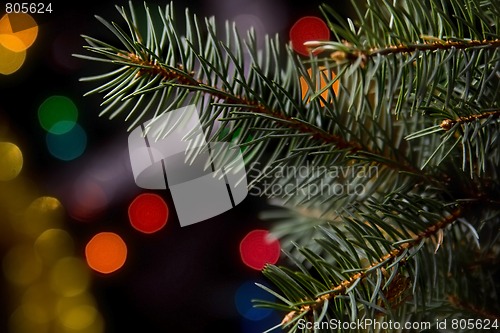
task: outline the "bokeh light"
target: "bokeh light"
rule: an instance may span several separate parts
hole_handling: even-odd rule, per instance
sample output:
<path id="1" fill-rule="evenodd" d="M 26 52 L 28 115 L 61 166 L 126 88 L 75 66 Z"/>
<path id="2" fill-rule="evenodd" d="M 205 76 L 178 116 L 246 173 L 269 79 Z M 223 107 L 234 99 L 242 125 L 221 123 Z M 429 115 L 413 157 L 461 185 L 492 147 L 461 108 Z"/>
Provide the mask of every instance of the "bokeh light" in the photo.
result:
<path id="1" fill-rule="evenodd" d="M 318 73 L 317 73 L 313 77 L 312 73 L 312 69 L 310 68 L 307 70 L 309 78 L 310 79 L 316 78 L 313 82 L 316 87 L 312 94 L 323 89 L 327 87 L 328 83 L 334 80 L 336 76 L 334 72 L 330 71 L 329 76 L 326 68 L 327 67 L 321 66 Z M 300 77 L 300 83 L 302 96 L 302 100 L 306 100 L 306 103 L 310 102 L 310 89 L 309 85 L 304 77 Z M 321 93 L 320 105 L 324 106 L 324 100 L 328 101 L 329 90 L 327 89 Z M 338 94 L 339 86 L 339 82 L 338 80 L 333 83 L 332 88 L 335 94 Z"/>
<path id="2" fill-rule="evenodd" d="M 26 58 L 26 50 L 35 42 L 38 32 L 38 27 L 36 22 L 29 14 L 19 13 L 13 13 L 9 14 L 5 14 L 0 20 L 0 74 L 9 75 L 17 71 L 23 64 Z"/>
<path id="3" fill-rule="evenodd" d="M 3 263 L 3 268 L 5 276 L 12 284 L 22 286 L 28 285 L 36 280 L 40 275 L 42 271 L 42 264 L 40 260 L 36 255 L 32 246 L 28 244 L 20 244 L 10 249 L 4 258 Z"/>
<path id="4" fill-rule="evenodd" d="M 249 320 L 256 321 L 262 320 L 270 315 L 273 311 L 272 309 L 256 308 L 251 300 L 263 300 L 272 302 L 276 300 L 274 296 L 255 284 L 255 282 L 251 281 L 247 281 L 240 286 L 236 292 L 235 297 L 235 304 L 238 311 L 243 317 Z"/>
<path id="5" fill-rule="evenodd" d="M 72 308 L 85 305 L 85 306 L 96 307 L 96 302 L 94 298 L 90 293 L 86 291 L 77 295 L 69 297 L 59 297 L 54 305 L 55 314 L 60 317 L 66 310 Z"/>
<path id="6" fill-rule="evenodd" d="M 22 296 L 21 304 L 28 304 L 33 307 L 44 308 L 44 316 L 49 320 L 53 320 L 56 316 L 56 307 L 59 296 L 50 288 L 50 285 L 46 279 L 40 279 L 28 287 Z"/>
<path id="7" fill-rule="evenodd" d="M 76 180 L 73 186 L 72 190 L 67 199 L 67 206 L 70 216 L 79 221 L 83 222 L 95 220 L 97 218 L 104 212 L 110 200 L 101 183 L 97 181 L 84 176 L 81 178 Z"/>
<path id="8" fill-rule="evenodd" d="M 21 150 L 14 144 L 9 142 L 0 142 L 0 181 L 8 181 L 13 179 L 18 176 L 22 168 L 23 164 L 23 158 Z"/>
<path id="9" fill-rule="evenodd" d="M 10 319 L 4 316 L 4 324 L 8 320 L 8 329 L 1 330 L 11 333 L 104 333 L 104 321 L 97 309 L 96 304 L 88 290 L 90 282 L 90 270 L 82 259 L 74 256 L 75 244 L 69 233 L 62 229 L 66 215 L 63 207 L 57 198 L 48 196 L 37 197 L 38 190 L 33 181 L 20 174 L 23 164 L 23 156 L 18 147 L 8 142 L 0 142 L 0 177 L 2 181 L 19 177 L 14 181 L 5 181 L 0 187 L 0 245 L 4 250 L 1 263 L 4 282 L 8 283 L 9 289 L 5 285 L 3 296 L 5 309 L 11 313 Z M 8 132 L 1 132 L 6 136 Z"/>
<path id="10" fill-rule="evenodd" d="M 33 44 L 37 37 L 38 31 L 38 25 L 31 15 L 24 13 L 11 13 L 9 14 L 5 14 L 0 20 L 0 43 L 6 48 L 12 51 L 17 52 L 25 51 L 28 48 Z M 16 37 L 15 39 L 7 37 L 11 36 Z"/>
<path id="11" fill-rule="evenodd" d="M 75 124 L 71 130 L 63 134 L 47 133 L 46 141 L 49 152 L 56 158 L 65 161 L 71 161 L 81 156 L 85 151 L 87 144 L 87 136 L 85 131 L 79 124 Z M 65 120 L 64 123 L 60 125 L 57 124 L 53 127 L 62 128 L 68 126 Z"/>
<path id="12" fill-rule="evenodd" d="M 0 45 L 2 46 L 8 50 L 15 53 L 23 53 L 25 54 L 26 49 L 24 45 L 23 41 L 16 36 L 11 34 L 0 34 Z"/>
<path id="13" fill-rule="evenodd" d="M 17 71 L 23 64 L 26 58 L 26 51 L 16 52 L 10 50 L 0 44 L 0 74 L 9 75 Z"/>
<path id="14" fill-rule="evenodd" d="M 169 213 L 169 210 L 167 205 L 160 195 L 149 193 L 144 193 L 137 196 L 132 202 L 129 207 L 128 214 L 131 225 L 137 230 L 144 233 L 153 233 L 163 228 L 167 222 Z"/>
<path id="15" fill-rule="evenodd" d="M 33 316 L 32 312 L 26 305 L 22 305 L 17 308 L 11 316 L 9 320 L 9 333 L 34 333 L 32 332 L 41 333 L 45 333 L 49 332 L 50 326 L 49 322 L 42 323 L 37 321 L 38 315 Z"/>
<path id="16" fill-rule="evenodd" d="M 66 257 L 59 260 L 53 267 L 50 273 L 50 284 L 52 289 L 59 295 L 67 297 L 75 296 L 83 292 L 88 288 L 90 281 L 90 274 L 85 264 L 81 259 L 74 257 Z"/>
<path id="17" fill-rule="evenodd" d="M 64 326 L 72 330 L 80 331 L 87 328 L 93 324 L 97 317 L 98 313 L 95 307 L 87 305 L 80 305 L 78 306 L 72 307 L 65 309 L 60 316 L 60 320 L 63 325 Z"/>
<path id="18" fill-rule="evenodd" d="M 64 209 L 60 202 L 57 198 L 47 196 L 43 196 L 33 200 L 25 212 L 24 216 L 13 225 L 17 230 L 32 237 L 36 238 L 45 231 L 52 228 L 58 228 L 62 225 L 64 216 Z"/>
<path id="19" fill-rule="evenodd" d="M 265 36 L 267 32 L 266 29 L 266 25 L 263 21 L 262 18 L 257 15 L 249 13 L 243 13 L 235 16 L 230 20 L 233 21 L 237 24 L 238 30 L 241 32 L 239 33 L 248 31 L 252 29 L 255 32 L 256 36 Z"/>
<path id="20" fill-rule="evenodd" d="M 240 253 L 243 263 L 252 268 L 258 270 L 262 270 L 266 264 L 275 264 L 279 258 L 281 249 L 279 241 L 275 238 L 266 230 L 261 230 L 257 229 L 250 232 L 244 237 L 240 244 Z"/>
<path id="21" fill-rule="evenodd" d="M 114 272 L 123 266 L 127 257 L 127 246 L 121 237 L 115 233 L 109 232 L 101 232 L 93 237 L 87 244 L 85 250 L 86 259 L 89 266 L 94 270 L 101 273 L 108 274 Z"/>
<path id="22" fill-rule="evenodd" d="M 78 111 L 74 102 L 70 98 L 63 96 L 55 95 L 47 98 L 40 106 L 38 110 L 38 118 L 41 126 L 47 131 L 54 134 L 63 134 L 68 132 L 75 126 L 78 116 Z"/>
<path id="23" fill-rule="evenodd" d="M 24 302 L 22 306 L 21 306 L 26 317 L 30 319 L 34 322 L 41 324 L 45 324 L 51 321 L 51 314 L 49 310 L 44 304 L 36 303 Z"/>
<path id="24" fill-rule="evenodd" d="M 241 329 L 240 333 L 249 333 L 266 332 L 271 328 L 275 328 L 271 332 L 276 333 L 285 332 L 279 327 L 275 327 L 280 324 L 283 319 L 283 315 L 276 311 L 272 311 L 270 315 L 265 317 L 261 320 L 256 321 L 247 319 L 242 317 L 241 324 Z"/>
<path id="25" fill-rule="evenodd" d="M 298 53 L 305 56 L 308 56 L 310 51 L 309 48 L 304 45 L 305 42 L 310 41 L 324 41 L 330 39 L 330 31 L 327 25 L 321 18 L 313 16 L 305 16 L 296 21 L 290 30 L 290 40 L 292 44 L 292 48 Z"/>
<path id="26" fill-rule="evenodd" d="M 35 251 L 38 256 L 44 263 L 51 264 L 55 263 L 56 261 L 72 254 L 74 250 L 74 242 L 69 233 L 61 229 L 50 229 L 43 232 L 36 240 L 34 244 Z"/>

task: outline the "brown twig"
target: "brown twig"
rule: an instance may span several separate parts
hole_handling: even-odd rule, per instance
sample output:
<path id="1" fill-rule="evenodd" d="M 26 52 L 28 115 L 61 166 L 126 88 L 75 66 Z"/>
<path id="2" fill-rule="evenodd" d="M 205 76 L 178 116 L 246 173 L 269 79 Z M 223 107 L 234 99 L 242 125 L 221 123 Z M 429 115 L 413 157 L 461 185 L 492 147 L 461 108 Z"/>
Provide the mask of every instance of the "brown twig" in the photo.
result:
<path id="1" fill-rule="evenodd" d="M 445 119 L 441 122 L 440 126 L 443 130 L 448 131 L 454 126 L 457 124 L 462 124 L 469 123 L 474 121 L 478 121 L 482 119 L 486 119 L 487 118 L 492 117 L 493 119 L 500 118 L 500 110 L 495 110 L 497 111 L 491 111 L 479 114 L 475 114 L 468 116 L 464 117 L 460 117 L 457 119 Z"/>
<path id="2" fill-rule="evenodd" d="M 452 40 L 440 40 L 436 41 L 411 44 L 406 44 L 392 45 L 381 48 L 375 48 L 367 50 L 357 49 L 355 48 L 348 51 L 339 50 L 332 52 L 330 56 L 334 61 L 341 62 L 348 61 L 353 62 L 361 57 L 361 66 L 364 67 L 368 61 L 370 59 L 377 56 L 384 56 L 394 54 L 412 53 L 416 51 L 420 51 L 424 52 L 429 51 L 448 50 L 455 49 L 464 50 L 481 47 L 486 48 L 496 48 L 500 47 L 500 39 L 488 40 L 481 40 L 462 41 Z M 347 46 L 351 46 L 348 42 L 343 42 Z M 314 46 L 314 42 L 309 44 Z"/>
<path id="3" fill-rule="evenodd" d="M 477 40 L 464 41 L 450 40 L 441 40 L 433 42 L 428 42 L 404 45 L 402 44 L 395 46 L 391 46 L 384 48 L 370 50 L 367 54 L 368 58 L 379 55 L 383 55 L 403 53 L 411 53 L 417 51 L 435 51 L 440 50 L 461 49 L 465 49 L 481 47 L 490 48 L 496 48 L 500 47 L 500 39 L 495 39 L 493 40 L 485 40 L 481 41 Z"/>

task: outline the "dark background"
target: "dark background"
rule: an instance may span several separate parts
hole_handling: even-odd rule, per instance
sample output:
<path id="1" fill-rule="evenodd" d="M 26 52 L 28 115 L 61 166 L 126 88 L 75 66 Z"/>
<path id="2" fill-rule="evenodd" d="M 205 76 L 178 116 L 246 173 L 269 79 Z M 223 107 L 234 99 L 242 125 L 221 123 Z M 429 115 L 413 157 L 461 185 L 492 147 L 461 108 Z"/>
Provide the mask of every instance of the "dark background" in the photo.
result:
<path id="1" fill-rule="evenodd" d="M 121 165 L 126 175 L 119 187 L 119 193 L 110 200 L 99 213 L 82 222 L 68 214 L 66 227 L 77 243 L 77 254 L 83 257 L 84 246 L 91 236 L 105 230 L 118 232 L 128 244 L 129 255 L 125 266 L 116 273 L 108 276 L 93 273 L 92 291 L 98 302 L 98 308 L 104 318 L 107 333 L 130 332 L 259 332 L 279 322 L 284 314 L 271 315 L 264 323 L 251 323 L 239 314 L 234 304 L 234 293 L 243 282 L 262 279 L 262 274 L 243 265 L 238 253 L 239 243 L 246 233 L 257 228 L 270 228 L 267 224 L 257 218 L 257 212 L 266 204 L 261 200 L 250 196 L 238 207 L 215 218 L 184 228 L 180 227 L 172 210 L 167 227 L 152 235 L 144 235 L 131 228 L 127 216 L 127 207 L 133 198 L 144 191 L 134 186 L 130 167 Z M 127 125 L 122 118 L 111 120 L 98 117 L 100 96 L 82 97 L 83 93 L 95 86 L 77 80 L 82 77 L 99 72 L 96 64 L 73 58 L 71 53 L 82 53 L 84 43 L 80 35 L 84 34 L 98 38 L 111 39 L 111 34 L 94 18 L 94 14 L 121 23 L 121 18 L 111 3 L 92 5 L 88 2 L 77 3 L 66 1 L 52 4 L 53 13 L 32 15 L 40 26 L 36 43 L 27 52 L 27 59 L 20 70 L 9 76 L 0 75 L 0 120 L 9 127 L 10 135 L 23 152 L 24 160 L 23 172 L 38 184 L 42 195 L 55 195 L 66 205 L 65 199 L 71 196 L 71 191 L 79 191 L 72 181 L 95 168 L 105 172 L 113 172 L 117 160 L 126 161 L 127 137 Z M 259 17 L 264 23 L 261 33 L 280 34 L 283 41 L 288 41 L 288 30 L 297 19 L 306 15 L 321 16 L 318 6 L 322 1 L 310 0 L 298 6 L 284 0 L 270 1 L 199 0 L 195 1 L 173 1 L 179 14 L 187 7 L 201 17 L 214 15 L 221 26 L 224 20 L 235 18 L 240 29 L 246 28 L 245 15 L 251 14 Z M 70 97 L 79 108 L 79 124 L 87 131 L 88 145 L 83 156 L 71 162 L 59 161 L 50 155 L 45 144 L 45 133 L 38 123 L 37 108 L 46 97 L 58 94 Z M 6 323 L 12 310 L 4 304 L 0 331 L 4 332 Z M 340 12 L 345 11 L 343 1 L 329 3 Z M 173 208 L 168 191 L 158 191 L 168 203 Z M 149 6 L 156 10 L 156 3 L 166 2 L 148 1 Z M 143 1 L 137 1 L 136 7 L 141 8 Z M 3 16 L 3 3 L 0 12 Z"/>

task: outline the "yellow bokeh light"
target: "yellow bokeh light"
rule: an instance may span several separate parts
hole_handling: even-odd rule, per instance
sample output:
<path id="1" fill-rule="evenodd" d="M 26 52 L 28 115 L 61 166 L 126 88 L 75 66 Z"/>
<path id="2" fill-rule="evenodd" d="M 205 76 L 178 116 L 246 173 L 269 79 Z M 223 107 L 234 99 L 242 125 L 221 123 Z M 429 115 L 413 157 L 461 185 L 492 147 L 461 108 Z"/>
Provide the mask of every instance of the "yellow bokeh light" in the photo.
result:
<path id="1" fill-rule="evenodd" d="M 74 257 L 75 247 L 74 241 L 68 232 L 62 229 L 66 215 L 63 207 L 57 198 L 46 196 L 36 198 L 37 189 L 34 182 L 23 175 L 19 176 L 23 166 L 23 156 L 21 151 L 14 143 L 0 141 L 0 217 L 0 242 L 5 249 L 1 263 L 4 279 L 9 289 L 2 295 L 5 301 L 5 309 L 12 314 L 5 321 L 9 325 L 0 332 L 18 333 L 104 333 L 104 321 L 97 308 L 96 301 L 88 290 L 90 282 L 90 270 L 81 258 Z M 0 134 L 8 135 L 7 121 L 0 122 Z M 0 67 L 4 64 L 0 56 Z"/>
<path id="2" fill-rule="evenodd" d="M 93 296 L 88 292 L 84 292 L 75 296 L 69 297 L 60 297 L 57 302 L 56 308 L 56 312 L 58 316 L 62 316 L 64 312 L 71 308 L 79 306 L 87 305 L 96 308 L 96 302 Z"/>
<path id="3" fill-rule="evenodd" d="M 13 284 L 22 286 L 27 285 L 35 281 L 40 275 L 42 271 L 42 264 L 36 255 L 32 246 L 25 244 L 21 244 L 11 249 L 4 258 L 3 262 L 3 266 L 5 277 Z"/>
<path id="4" fill-rule="evenodd" d="M 27 302 L 22 305 L 22 309 L 26 317 L 34 323 L 43 324 L 50 322 L 52 318 L 49 310 L 44 303 Z"/>
<path id="5" fill-rule="evenodd" d="M 86 307 L 79 308 L 81 309 L 76 308 L 60 317 L 54 333 L 104 333 L 104 321 L 101 314 L 96 311 L 91 324 L 85 327 L 83 327 L 92 317 L 92 310 Z"/>
<path id="6" fill-rule="evenodd" d="M 0 44 L 0 74 L 8 75 L 13 73 L 17 71 L 23 64 L 26 58 L 26 51 L 15 52 L 7 48 Z"/>
<path id="7" fill-rule="evenodd" d="M 41 281 L 33 284 L 27 288 L 22 297 L 22 304 L 28 304 L 36 306 L 42 306 L 46 312 L 48 320 L 53 320 L 56 315 L 56 308 L 59 297 L 51 290 L 49 285 L 44 279 L 40 279 Z"/>
<path id="8" fill-rule="evenodd" d="M 9 142 L 0 142 L 0 181 L 8 181 L 13 179 L 18 176 L 22 168 L 23 164 L 23 158 L 21 150 L 15 145 Z"/>
<path id="9" fill-rule="evenodd" d="M 3 16 L 0 20 L 0 44 L 11 51 L 18 52 L 24 51 L 34 43 L 38 34 L 38 26 L 33 17 L 25 13 L 11 13 Z M 11 38 L 3 38 L 1 35 L 15 37 L 15 39 Z"/>
<path id="10" fill-rule="evenodd" d="M 49 332 L 50 326 L 50 322 L 42 323 L 33 320 L 30 316 L 30 311 L 26 309 L 24 305 L 18 308 L 11 316 L 9 322 L 9 333 L 44 333 Z"/>
<path id="11" fill-rule="evenodd" d="M 90 282 L 90 275 L 87 267 L 82 260 L 74 257 L 66 257 L 57 262 L 52 269 L 50 276 L 50 284 L 52 289 L 59 295 L 67 297 L 75 296 L 86 291 Z"/>
<path id="12" fill-rule="evenodd" d="M 44 263 L 51 264 L 60 259 L 64 257 L 68 256 L 72 254 L 74 249 L 74 242 L 69 233 L 63 230 L 59 229 L 50 229 L 43 232 L 36 240 L 34 245 L 36 254 L 41 258 Z"/>
<path id="13" fill-rule="evenodd" d="M 25 213 L 23 218 L 15 225 L 16 229 L 32 237 L 37 237 L 46 230 L 53 228 L 57 229 L 63 224 L 64 214 L 64 210 L 59 200 L 53 197 L 44 196 L 36 199 L 30 204 Z"/>
<path id="14" fill-rule="evenodd" d="M 85 329 L 89 327 L 93 324 L 97 317 L 98 313 L 94 306 L 86 305 L 82 305 L 69 308 L 62 312 L 59 319 L 64 326 L 70 329 L 79 331 Z"/>
<path id="15" fill-rule="evenodd" d="M 89 292 L 85 292 L 73 297 L 61 297 L 58 302 L 56 310 L 59 323 L 57 333 L 69 332 L 76 333 L 99 333 L 103 332 L 104 325 L 103 320 L 96 308 L 96 302 L 93 296 Z"/>

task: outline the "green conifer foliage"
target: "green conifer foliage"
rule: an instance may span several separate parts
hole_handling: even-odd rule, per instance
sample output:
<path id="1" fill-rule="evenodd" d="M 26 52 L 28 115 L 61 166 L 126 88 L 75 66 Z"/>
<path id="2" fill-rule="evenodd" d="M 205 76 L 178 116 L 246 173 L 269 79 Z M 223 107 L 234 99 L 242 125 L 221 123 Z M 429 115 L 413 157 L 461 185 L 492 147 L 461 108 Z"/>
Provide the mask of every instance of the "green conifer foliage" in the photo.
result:
<path id="1" fill-rule="evenodd" d="M 111 44 L 85 35 L 88 52 L 78 57 L 109 64 L 109 71 L 81 80 L 100 83 L 90 92 L 103 95 L 102 116 L 125 118 L 132 129 L 143 122 L 188 104 L 196 104 L 209 141 L 224 138 L 240 144 L 250 173 L 249 191 L 268 197 L 277 207 L 260 214 L 274 224 L 274 234 L 281 239 L 287 258 L 280 266 L 267 265 L 262 272 L 274 286 L 275 303 L 257 302 L 257 306 L 274 308 L 283 312 L 282 328 L 288 332 L 444 332 L 443 321 L 452 332 L 478 332 L 480 325 L 498 331 L 500 315 L 498 262 L 500 209 L 499 163 L 500 73 L 500 2 L 493 0 L 422 0 L 408 1 L 366 0 L 353 2 L 355 18 L 342 18 L 326 3 L 320 8 L 333 34 L 332 41 L 311 41 L 306 44 L 314 51 L 308 59 L 300 56 L 277 37 L 267 37 L 263 49 L 258 47 L 254 32 L 238 31 L 234 24 L 227 23 L 223 32 L 215 31 L 215 18 L 201 19 L 187 11 L 184 18 L 176 18 L 171 4 L 161 8 L 117 7 L 123 19 L 118 25 L 97 17 L 116 37 Z M 408 328 L 394 324 L 431 322 L 432 327 Z M 338 325 L 372 320 L 370 325 Z"/>

